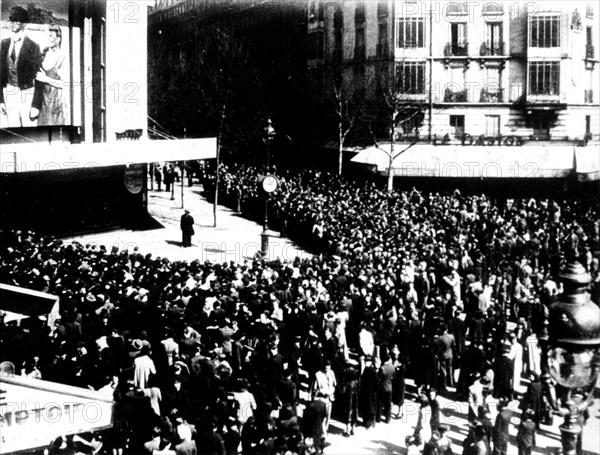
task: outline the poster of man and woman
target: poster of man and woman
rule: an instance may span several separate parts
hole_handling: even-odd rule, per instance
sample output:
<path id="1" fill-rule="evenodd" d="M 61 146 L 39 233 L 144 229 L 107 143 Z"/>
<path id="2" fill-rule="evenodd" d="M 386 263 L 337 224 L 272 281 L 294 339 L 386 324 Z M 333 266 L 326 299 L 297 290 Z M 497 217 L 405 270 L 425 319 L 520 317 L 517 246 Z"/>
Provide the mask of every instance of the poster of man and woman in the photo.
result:
<path id="1" fill-rule="evenodd" d="M 69 0 L 47 0 L 35 2 L 19 0 L 0 0 L 0 128 L 13 128 L 64 125 L 71 125 L 70 112 L 71 83 L 69 77 L 71 65 L 69 51 L 69 22 L 68 18 Z"/>

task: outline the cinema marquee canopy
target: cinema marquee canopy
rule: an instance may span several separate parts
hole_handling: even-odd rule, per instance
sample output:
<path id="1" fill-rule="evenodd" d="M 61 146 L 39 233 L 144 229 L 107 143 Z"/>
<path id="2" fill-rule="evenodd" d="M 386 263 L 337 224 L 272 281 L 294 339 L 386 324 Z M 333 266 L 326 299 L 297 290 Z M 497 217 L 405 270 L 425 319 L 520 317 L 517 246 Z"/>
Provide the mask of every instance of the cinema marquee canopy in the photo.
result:
<path id="1" fill-rule="evenodd" d="M 13 173 L 36 172 L 116 166 L 135 164 L 171 161 L 183 161 L 216 158 L 216 138 L 204 138 L 203 139 L 157 140 L 121 141 L 106 143 L 66 144 L 65 143 L 53 144 L 11 144 L 3 145 L 0 151 L 0 173 Z"/>

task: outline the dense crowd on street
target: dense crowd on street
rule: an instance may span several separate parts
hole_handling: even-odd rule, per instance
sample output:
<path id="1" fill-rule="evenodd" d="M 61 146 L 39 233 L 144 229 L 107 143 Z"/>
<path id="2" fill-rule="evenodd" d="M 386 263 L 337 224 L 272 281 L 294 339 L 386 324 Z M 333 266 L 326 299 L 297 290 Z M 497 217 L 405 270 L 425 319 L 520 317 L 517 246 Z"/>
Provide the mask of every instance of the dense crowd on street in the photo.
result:
<path id="1" fill-rule="evenodd" d="M 532 453 L 536 431 L 560 405 L 543 377 L 538 336 L 544 333 L 547 309 L 560 292 L 559 271 L 565 259 L 580 261 L 592 276 L 592 297 L 597 304 L 600 279 L 600 219 L 597 202 L 574 198 L 558 201 L 535 198 L 496 200 L 484 195 L 438 194 L 414 190 L 389 193 L 369 183 L 361 185 L 315 171 L 280 174 L 280 188 L 268 199 L 271 226 L 319 253 L 312 258 L 269 261 L 258 258 L 240 263 L 185 262 L 95 245 L 69 244 L 28 231 L 0 231 L 0 282 L 59 295 L 61 316 L 50 328 L 43 319 L 29 318 L 19 324 L 0 322 L 0 359 L 14 363 L 18 374 L 98 390 L 115 398 L 115 426 L 103 435 L 103 449 L 106 453 L 201 454 L 306 454 L 323 452 L 331 418 L 345 424 L 345 436 L 352 437 L 356 424 L 369 428 L 401 418 L 405 398 L 417 401 L 421 409 L 406 444 L 408 453 L 485 455 L 506 454 L 512 415 L 508 404 L 519 399 L 520 417 L 517 440 L 520 454 Z M 263 216 L 264 199 L 257 187 L 257 168 L 222 166 L 220 201 L 257 220 Z M 468 402 L 469 435 L 460 446 L 450 440 L 441 418 L 440 395 Z M 74 442 L 70 439 L 50 448 L 49 453 L 61 453 Z M 416 388 L 407 388 L 406 379 L 414 381 Z M 498 403 L 498 413 L 490 409 L 491 402 Z M 202 182 L 210 192 L 211 181 Z"/>

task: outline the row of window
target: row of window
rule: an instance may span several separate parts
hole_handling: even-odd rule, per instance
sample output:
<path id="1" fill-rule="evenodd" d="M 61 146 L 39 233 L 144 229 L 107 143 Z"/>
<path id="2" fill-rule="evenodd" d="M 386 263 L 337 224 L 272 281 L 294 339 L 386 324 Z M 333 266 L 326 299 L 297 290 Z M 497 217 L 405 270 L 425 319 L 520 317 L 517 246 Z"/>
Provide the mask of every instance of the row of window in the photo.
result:
<path id="1" fill-rule="evenodd" d="M 529 47 L 545 48 L 560 47 L 560 16 L 533 16 L 530 21 L 529 42 Z M 396 48 L 425 48 L 425 25 L 424 18 L 397 18 L 397 29 Z M 458 47 L 466 47 L 467 41 L 467 22 L 452 22 L 450 26 L 451 45 Z M 499 47 L 502 41 L 502 22 L 486 22 L 486 43 L 493 48 Z M 587 40 L 591 43 L 592 35 L 592 28 L 588 27 Z"/>
<path id="2" fill-rule="evenodd" d="M 540 62 L 529 62 L 529 78 L 528 93 L 531 95 L 559 95 L 560 81 L 559 62 L 538 61 Z M 402 62 L 397 65 L 398 89 L 399 93 L 408 94 L 425 94 L 426 87 L 425 74 L 426 66 L 424 62 Z M 466 97 L 466 93 L 459 90 L 463 85 L 458 77 L 452 77 L 452 88 L 449 84 L 448 92 L 445 96 L 445 101 L 467 101 L 461 97 Z M 493 70 L 486 73 L 487 81 L 486 85 L 490 92 L 499 92 L 500 82 L 500 78 L 499 71 Z"/>
<path id="3" fill-rule="evenodd" d="M 553 118 L 551 114 L 547 113 L 541 113 L 531 118 L 531 125 L 534 137 L 541 139 L 550 139 L 550 132 L 553 126 Z M 500 115 L 485 115 L 485 135 L 489 137 L 496 137 L 500 136 L 501 130 L 500 131 L 501 120 Z M 453 130 L 454 136 L 458 139 L 463 139 L 465 132 L 465 115 L 449 115 L 449 125 Z M 585 115 L 585 133 L 586 137 L 591 134 L 591 115 Z"/>

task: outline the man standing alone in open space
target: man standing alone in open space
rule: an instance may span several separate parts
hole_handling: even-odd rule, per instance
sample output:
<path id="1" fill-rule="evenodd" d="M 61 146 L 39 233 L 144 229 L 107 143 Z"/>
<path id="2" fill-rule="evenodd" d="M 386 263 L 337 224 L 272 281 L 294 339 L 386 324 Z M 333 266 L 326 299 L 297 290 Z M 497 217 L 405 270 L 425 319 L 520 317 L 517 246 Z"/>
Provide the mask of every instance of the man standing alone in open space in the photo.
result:
<path id="1" fill-rule="evenodd" d="M 193 224 L 194 226 L 194 220 L 189 211 L 185 210 L 181 218 L 180 226 L 182 233 L 182 247 L 191 247 L 191 240 L 194 233 Z"/>

